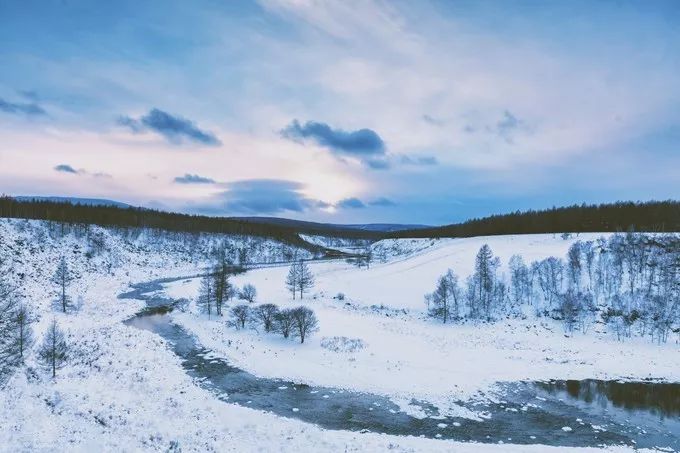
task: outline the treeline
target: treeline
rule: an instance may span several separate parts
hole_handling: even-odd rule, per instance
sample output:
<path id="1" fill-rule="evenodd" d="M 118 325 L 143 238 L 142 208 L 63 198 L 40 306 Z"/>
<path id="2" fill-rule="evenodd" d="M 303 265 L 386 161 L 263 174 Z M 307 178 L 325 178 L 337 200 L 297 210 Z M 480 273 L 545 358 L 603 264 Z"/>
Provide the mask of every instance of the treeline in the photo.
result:
<path id="1" fill-rule="evenodd" d="M 390 237 L 398 238 L 463 237 L 517 234 L 531 234 L 573 232 L 624 232 L 630 230 L 644 232 L 680 232 L 680 202 L 669 200 L 667 201 L 633 202 L 618 202 L 609 204 L 589 205 L 584 204 L 543 210 L 532 210 L 472 219 L 463 223 L 437 227 L 402 231 L 390 234 Z"/>
<path id="2" fill-rule="evenodd" d="M 263 221 L 173 213 L 137 207 L 122 207 L 103 205 L 96 206 L 67 202 L 58 202 L 42 200 L 19 200 L 3 195 L 0 199 L 0 218 L 18 218 L 50 221 L 65 224 L 93 224 L 106 227 L 154 229 L 176 232 L 203 233 L 213 233 L 256 236 L 274 239 L 318 253 L 344 255 L 342 253 L 311 244 L 301 239 L 298 233 L 311 234 L 321 234 L 320 228 L 312 223 L 308 229 L 270 223 Z M 355 230 L 329 228 L 323 229 L 323 234 L 332 236 L 380 239 L 375 233 Z"/>
<path id="3" fill-rule="evenodd" d="M 521 255 L 513 255 L 508 262 L 508 276 L 501 272 L 501 263 L 487 244 L 481 247 L 475 259 L 474 273 L 462 283 L 453 270 L 449 270 L 438 279 L 434 292 L 425 296 L 429 314 L 445 323 L 472 320 L 492 321 L 504 317 L 524 317 L 531 313 L 538 317 L 548 317 L 562 321 L 567 332 L 579 330 L 585 333 L 593 322 L 605 323 L 614 331 L 620 340 L 634 335 L 647 336 L 658 342 L 666 342 L 671 332 L 677 333 L 680 341 L 680 236 L 676 234 L 646 234 L 630 232 L 590 241 L 575 241 L 570 247 L 566 257 L 551 257 L 526 264 Z"/>
<path id="4" fill-rule="evenodd" d="M 622 232 L 631 230 L 645 232 L 680 232 L 680 201 L 623 202 L 595 205 L 576 205 L 545 210 L 533 210 L 473 219 L 463 223 L 437 227 L 388 232 L 370 231 L 343 226 L 310 222 L 290 221 L 284 219 L 215 217 L 166 212 L 136 207 L 98 206 L 41 200 L 20 200 L 4 195 L 0 200 L 0 217 L 44 220 L 72 224 L 94 224 L 108 227 L 157 229 L 176 232 L 236 234 L 271 238 L 318 253 L 329 255 L 348 255 L 322 246 L 308 243 L 300 238 L 298 234 L 319 235 L 330 237 L 375 241 L 387 238 L 464 237 L 495 235 L 576 232 Z"/>

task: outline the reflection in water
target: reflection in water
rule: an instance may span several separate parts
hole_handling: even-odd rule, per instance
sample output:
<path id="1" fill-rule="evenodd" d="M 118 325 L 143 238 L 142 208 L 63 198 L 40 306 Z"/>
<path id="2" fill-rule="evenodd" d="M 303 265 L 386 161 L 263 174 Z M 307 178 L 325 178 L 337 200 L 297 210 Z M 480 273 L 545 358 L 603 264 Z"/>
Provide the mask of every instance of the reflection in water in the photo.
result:
<path id="1" fill-rule="evenodd" d="M 680 417 L 680 384 L 672 384 L 652 382 L 631 382 L 588 380 L 558 380 L 546 382 L 540 382 L 535 385 L 552 394 L 566 394 L 572 398 L 599 405 L 600 407 L 607 408 L 611 406 L 629 411 L 646 411 L 664 417 Z"/>

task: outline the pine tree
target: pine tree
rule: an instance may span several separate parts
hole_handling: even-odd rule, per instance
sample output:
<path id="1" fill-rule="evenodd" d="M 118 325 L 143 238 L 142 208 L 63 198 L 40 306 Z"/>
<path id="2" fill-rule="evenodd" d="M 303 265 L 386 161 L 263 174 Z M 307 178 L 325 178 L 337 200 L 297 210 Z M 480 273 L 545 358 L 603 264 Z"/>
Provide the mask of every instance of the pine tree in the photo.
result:
<path id="1" fill-rule="evenodd" d="M 6 279 L 4 274 L 0 274 L 0 382 L 4 375 L 8 374 L 10 370 L 21 363 L 21 356 L 19 352 L 15 341 L 17 329 L 16 323 L 17 319 L 16 315 L 19 308 L 19 297 L 15 287 L 10 280 Z"/>
<path id="2" fill-rule="evenodd" d="M 73 278 L 65 257 L 62 256 L 53 277 L 53 282 L 58 285 L 60 297 L 59 299 L 59 303 L 63 312 L 66 313 L 67 309 L 71 304 L 71 300 L 67 293 L 68 287 Z"/>
<path id="3" fill-rule="evenodd" d="M 488 244 L 484 244 L 480 249 L 476 257 L 475 264 L 475 272 L 474 277 L 477 294 L 476 301 L 479 305 L 474 307 L 476 315 L 480 315 L 480 308 L 484 313 L 488 321 L 491 319 L 492 304 L 494 293 L 494 288 L 496 281 L 495 273 L 500 264 L 499 260 L 493 256 L 491 249 Z"/>
<path id="4" fill-rule="evenodd" d="M 15 324 L 14 342 L 21 361 L 23 361 L 25 351 L 33 344 L 33 332 L 30 324 L 33 322 L 33 318 L 27 306 L 23 304 L 20 304 L 14 314 Z"/>
<path id="5" fill-rule="evenodd" d="M 53 320 L 48 329 L 42 345 L 38 352 L 38 359 L 44 367 L 52 372 L 52 377 L 56 378 L 56 370 L 64 366 L 68 359 L 68 346 L 64 334 L 57 324 L 56 320 Z"/>

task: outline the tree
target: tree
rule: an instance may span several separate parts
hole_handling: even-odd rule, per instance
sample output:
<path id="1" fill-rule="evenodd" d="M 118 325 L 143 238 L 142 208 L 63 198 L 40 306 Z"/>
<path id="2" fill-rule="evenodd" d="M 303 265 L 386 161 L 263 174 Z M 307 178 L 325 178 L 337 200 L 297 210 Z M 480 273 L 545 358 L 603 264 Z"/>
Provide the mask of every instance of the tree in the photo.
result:
<path id="1" fill-rule="evenodd" d="M 8 374 L 10 370 L 21 363 L 21 355 L 18 351 L 16 341 L 15 342 L 17 327 L 16 325 L 17 319 L 16 315 L 19 308 L 19 298 L 15 286 L 10 280 L 5 277 L 6 273 L 4 272 L 0 274 L 0 382 L 4 375 Z"/>
<path id="2" fill-rule="evenodd" d="M 284 338 L 289 338 L 291 332 L 293 328 L 294 321 L 292 309 L 283 309 L 277 314 L 275 318 L 278 331 L 282 334 Z"/>
<path id="3" fill-rule="evenodd" d="M 560 295 L 559 300 L 559 309 L 564 325 L 565 331 L 571 333 L 572 333 L 576 324 L 579 319 L 582 308 L 580 297 L 574 290 L 570 289 L 565 293 Z"/>
<path id="4" fill-rule="evenodd" d="M 428 312 L 431 317 L 441 319 L 444 324 L 451 318 L 455 319 L 459 318 L 459 308 L 462 297 L 460 288 L 458 282 L 458 277 L 449 269 L 446 273 L 438 279 L 437 287 L 434 292 L 426 296 L 428 304 Z"/>
<path id="5" fill-rule="evenodd" d="M 38 359 L 44 367 L 52 372 L 52 377 L 56 378 L 56 370 L 62 368 L 66 363 L 68 359 L 68 355 L 69 349 L 64 334 L 57 324 L 56 320 L 53 320 L 48 329 L 43 342 L 38 352 Z"/>
<path id="6" fill-rule="evenodd" d="M 237 328 L 244 328 L 247 321 L 248 321 L 250 313 L 250 308 L 246 305 L 243 304 L 234 306 L 230 311 L 230 314 Z"/>
<path id="7" fill-rule="evenodd" d="M 245 284 L 239 294 L 240 299 L 248 301 L 249 303 L 253 303 L 256 299 L 257 293 L 255 286 L 251 284 Z"/>
<path id="8" fill-rule="evenodd" d="M 475 271 L 473 275 L 473 280 L 475 291 L 473 295 L 471 315 L 474 318 L 478 318 L 483 314 L 487 320 L 491 319 L 492 304 L 494 300 L 494 288 L 496 284 L 496 272 L 500 264 L 499 258 L 493 256 L 493 253 L 488 244 L 484 244 L 478 252 L 475 261 Z"/>
<path id="9" fill-rule="evenodd" d="M 223 261 L 213 268 L 213 277 L 214 279 L 213 286 L 215 306 L 216 312 L 218 316 L 222 316 L 222 308 L 225 302 L 230 299 L 233 288 L 229 280 L 230 273 L 229 266 L 226 261 Z"/>
<path id="10" fill-rule="evenodd" d="M 215 293 L 213 285 L 214 283 L 214 277 L 211 275 L 207 275 L 202 278 L 199 290 L 199 295 L 197 300 L 197 304 L 205 314 L 206 312 L 209 320 L 211 316 L 215 302 Z"/>
<path id="11" fill-rule="evenodd" d="M 254 315 L 262 324 L 264 328 L 265 332 L 269 332 L 273 330 L 277 315 L 279 314 L 279 309 L 275 304 L 267 303 L 259 306 L 254 309 Z"/>
<path id="12" fill-rule="evenodd" d="M 314 286 L 314 278 L 307 264 L 302 260 L 298 260 L 292 264 L 286 278 L 286 286 L 293 295 L 294 300 L 298 291 L 299 291 L 301 300 L 303 297 L 304 291 Z"/>
<path id="13" fill-rule="evenodd" d="M 24 358 L 24 352 L 33 344 L 33 332 L 31 326 L 33 318 L 27 306 L 23 304 L 20 304 L 14 313 L 15 327 L 14 340 L 21 362 Z"/>
<path id="14" fill-rule="evenodd" d="M 298 271 L 297 262 L 294 262 L 291 266 L 287 275 L 285 283 L 287 288 L 292 294 L 295 301 L 298 284 Z"/>
<path id="15" fill-rule="evenodd" d="M 52 280 L 58 285 L 60 297 L 59 299 L 59 303 L 63 312 L 66 313 L 67 309 L 71 304 L 71 300 L 67 293 L 67 289 L 74 277 L 73 277 L 66 260 L 62 255 Z"/>
<path id="16" fill-rule="evenodd" d="M 314 278 L 308 266 L 304 261 L 300 260 L 298 263 L 298 279 L 297 283 L 300 294 L 300 297 L 302 300 L 305 290 L 310 289 L 314 286 Z"/>
<path id="17" fill-rule="evenodd" d="M 564 264 L 562 260 L 554 257 L 549 257 L 539 262 L 537 267 L 538 273 L 538 279 L 539 285 L 543 293 L 544 299 L 550 308 L 552 306 L 553 302 L 561 292 L 562 288 Z"/>
<path id="18" fill-rule="evenodd" d="M 292 310 L 293 325 L 296 334 L 300 339 L 300 343 L 304 343 L 305 338 L 313 332 L 318 330 L 318 321 L 313 311 L 306 307 L 301 306 Z"/>
<path id="19" fill-rule="evenodd" d="M 516 304 L 529 303 L 531 294 L 531 281 L 529 269 L 520 255 L 512 255 L 509 261 L 510 279 L 512 298 Z"/>
<path id="20" fill-rule="evenodd" d="M 579 290 L 582 270 L 581 256 L 582 254 L 582 244 L 580 241 L 576 241 L 569 248 L 567 256 L 567 271 L 569 278 L 570 287 Z"/>

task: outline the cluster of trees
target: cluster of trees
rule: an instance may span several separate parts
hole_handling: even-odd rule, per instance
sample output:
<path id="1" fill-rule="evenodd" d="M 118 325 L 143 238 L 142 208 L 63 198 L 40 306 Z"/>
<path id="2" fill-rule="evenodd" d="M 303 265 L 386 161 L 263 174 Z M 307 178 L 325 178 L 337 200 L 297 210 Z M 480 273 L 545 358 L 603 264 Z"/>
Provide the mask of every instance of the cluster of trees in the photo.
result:
<path id="1" fill-rule="evenodd" d="M 31 325 L 33 321 L 32 315 L 20 296 L 16 288 L 3 271 L 0 277 L 0 383 L 15 368 L 23 364 L 26 353 L 33 343 L 33 334 Z"/>
<path id="2" fill-rule="evenodd" d="M 300 299 L 302 299 L 306 290 L 311 289 L 314 285 L 314 277 L 310 270 L 308 265 L 302 260 L 298 260 L 292 264 L 286 278 L 285 283 L 287 288 L 292 294 L 295 300 L 296 295 L 299 291 Z"/>
<path id="3" fill-rule="evenodd" d="M 544 210 L 533 210 L 473 219 L 462 223 L 438 227 L 403 230 L 389 234 L 389 237 L 402 238 L 468 237 L 477 236 L 518 234 L 559 233 L 566 231 L 577 232 L 617 232 L 630 230 L 652 232 L 680 232 L 680 201 L 667 200 L 669 201 L 631 202 L 622 202 L 594 205 L 583 204 Z"/>
<path id="4" fill-rule="evenodd" d="M 231 265 L 226 260 L 218 263 L 202 278 L 196 305 L 209 317 L 225 315 L 224 307 L 234 297 L 246 302 L 235 305 L 228 309 L 229 323 L 237 329 L 243 329 L 249 326 L 255 327 L 261 326 L 265 332 L 276 332 L 282 334 L 284 338 L 294 337 L 299 338 L 301 343 L 312 333 L 318 329 L 318 321 L 312 309 L 303 306 L 287 309 L 280 309 L 276 304 L 266 303 L 254 306 L 257 296 L 257 288 L 251 284 L 246 284 L 240 289 L 236 288 L 230 281 L 230 276 L 243 270 L 242 268 Z M 302 260 L 293 261 L 286 279 L 286 285 L 295 299 L 298 293 L 302 299 L 304 292 L 312 287 L 314 283 L 314 278 L 307 264 Z"/>
<path id="5" fill-rule="evenodd" d="M 285 338 L 295 337 L 300 339 L 300 343 L 304 343 L 305 339 L 314 332 L 318 330 L 318 320 L 313 310 L 303 306 L 285 309 L 280 309 L 276 304 L 266 303 L 254 307 L 244 304 L 236 305 L 230 310 L 231 320 L 232 324 L 238 329 L 242 329 L 249 325 L 254 327 L 261 326 L 266 333 L 273 332 L 279 333 Z"/>
<path id="6" fill-rule="evenodd" d="M 527 264 L 520 255 L 513 255 L 508 264 L 509 280 L 500 271 L 500 261 L 486 244 L 477 252 L 474 273 L 462 285 L 456 274 L 450 270 L 440 277 L 433 292 L 425 296 L 429 314 L 443 322 L 473 319 L 490 321 L 501 316 L 522 316 L 528 306 L 539 316 L 549 316 L 562 321 L 566 331 L 571 332 L 578 329 L 585 332 L 593 321 L 600 320 L 608 324 L 620 339 L 636 334 L 647 335 L 659 342 L 666 342 L 671 332 L 680 333 L 680 236 L 671 234 L 653 235 L 630 232 L 592 241 L 576 241 L 571 245 L 565 258 L 551 257 Z"/>
<path id="7" fill-rule="evenodd" d="M 25 363 L 25 359 L 32 349 L 34 342 L 33 323 L 37 321 L 37 317 L 33 314 L 24 301 L 16 286 L 9 277 L 12 273 L 7 273 L 4 269 L 0 276 L 0 384 L 9 376 L 12 371 Z M 54 379 L 58 370 L 66 364 L 69 357 L 69 349 L 64 332 L 59 327 L 55 319 L 50 324 L 42 342 L 37 351 L 37 361 L 47 369 Z"/>

